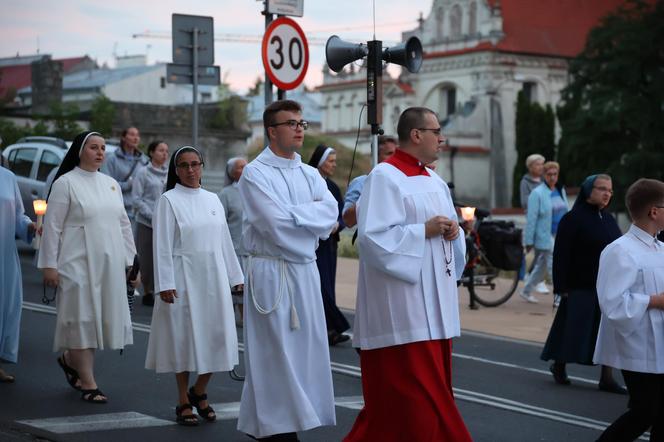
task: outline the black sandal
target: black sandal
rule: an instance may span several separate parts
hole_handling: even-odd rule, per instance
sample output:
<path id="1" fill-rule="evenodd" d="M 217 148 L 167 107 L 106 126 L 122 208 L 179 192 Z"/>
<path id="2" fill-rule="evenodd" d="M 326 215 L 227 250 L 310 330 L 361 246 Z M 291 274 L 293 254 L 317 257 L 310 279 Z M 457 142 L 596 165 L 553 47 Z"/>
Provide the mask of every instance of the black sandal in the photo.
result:
<path id="1" fill-rule="evenodd" d="M 0 383 L 14 383 L 16 379 L 14 375 L 9 374 L 0 369 Z"/>
<path id="2" fill-rule="evenodd" d="M 66 362 L 65 358 L 64 353 L 59 357 L 57 359 L 58 364 L 62 369 L 66 377 L 68 384 L 77 391 L 81 391 L 81 386 L 76 384 L 80 379 L 79 373 L 73 368 L 69 366 Z"/>
<path id="3" fill-rule="evenodd" d="M 178 405 L 175 410 L 177 415 L 176 422 L 181 425 L 186 426 L 197 426 L 199 423 L 198 418 L 193 414 L 187 415 L 183 415 L 182 412 L 188 409 L 193 411 L 192 405 L 187 403 L 187 404 Z"/>
<path id="4" fill-rule="evenodd" d="M 99 404 L 103 404 L 107 403 L 107 399 L 102 391 L 97 388 L 93 389 L 80 390 L 82 394 L 81 397 L 82 400 L 91 403 Z"/>
<path id="5" fill-rule="evenodd" d="M 200 408 L 200 402 L 207 400 L 207 394 L 197 395 L 194 390 L 194 387 L 192 386 L 187 394 L 188 398 L 190 402 L 197 410 L 198 415 L 202 418 L 209 422 L 214 422 L 216 419 L 216 415 L 213 408 L 209 405 L 205 408 Z"/>

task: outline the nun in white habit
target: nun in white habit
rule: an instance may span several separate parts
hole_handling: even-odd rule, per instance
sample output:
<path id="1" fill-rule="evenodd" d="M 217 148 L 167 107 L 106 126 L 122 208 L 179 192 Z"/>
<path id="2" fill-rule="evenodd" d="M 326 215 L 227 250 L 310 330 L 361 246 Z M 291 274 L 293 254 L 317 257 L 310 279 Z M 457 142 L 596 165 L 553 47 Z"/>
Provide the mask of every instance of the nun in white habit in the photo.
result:
<path id="1" fill-rule="evenodd" d="M 153 237 L 155 293 L 160 295 L 154 306 L 146 363 L 146 368 L 155 370 L 159 373 L 175 372 L 178 390 L 177 423 L 188 426 L 198 425 L 198 419 L 192 414 L 195 407 L 199 416 L 208 421 L 214 421 L 216 416 L 207 399 L 206 389 L 213 372 L 230 371 L 238 362 L 238 346 L 230 288 L 241 289 L 244 279 L 233 246 L 221 203 L 217 195 L 202 189 L 200 184 L 203 164 L 202 154 L 193 147 L 185 146 L 176 151 L 170 161 L 166 191 L 159 199 L 153 217 Z M 193 386 L 187 390 L 190 372 L 197 372 L 198 376 Z"/>
<path id="2" fill-rule="evenodd" d="M 98 388 L 93 373 L 94 349 L 120 349 L 133 343 L 130 315 L 126 294 L 126 270 L 132 263 L 136 252 L 129 220 L 125 211 L 120 187 L 115 180 L 99 171 L 105 156 L 105 141 L 98 132 L 83 132 L 75 138 L 56 175 L 48 199 L 48 209 L 45 216 L 38 268 L 43 270 L 45 285 L 57 288 L 57 316 L 53 351 L 65 351 L 57 360 L 72 387 L 82 392 L 82 400 L 94 403 L 105 403 L 108 399 Z"/>

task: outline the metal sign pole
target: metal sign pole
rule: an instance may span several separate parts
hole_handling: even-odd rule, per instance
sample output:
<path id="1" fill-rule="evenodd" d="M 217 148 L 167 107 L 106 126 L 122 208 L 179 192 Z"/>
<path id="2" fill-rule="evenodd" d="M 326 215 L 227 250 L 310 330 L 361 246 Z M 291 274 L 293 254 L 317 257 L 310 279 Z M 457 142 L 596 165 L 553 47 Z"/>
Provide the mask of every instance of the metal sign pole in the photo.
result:
<path id="1" fill-rule="evenodd" d="M 193 74 L 193 113 L 192 130 L 193 146 L 198 148 L 198 121 L 199 117 L 198 112 L 198 49 L 199 51 L 198 39 L 199 29 L 194 26 L 192 35 L 193 39 L 193 58 L 193 64 L 192 68 Z"/>
<path id="2" fill-rule="evenodd" d="M 268 72 L 264 72 L 264 87 L 265 107 L 269 106 L 273 100 L 273 96 L 272 83 L 267 73 Z M 265 0 L 265 8 L 264 12 L 265 18 L 265 29 L 266 31 L 273 19 L 273 15 L 268 12 L 268 6 L 269 0 Z M 269 138 L 267 128 L 264 128 L 264 145 L 268 146 L 269 142 Z"/>
<path id="3" fill-rule="evenodd" d="M 265 107 L 272 103 L 273 99 L 272 83 L 266 71 L 264 75 L 265 77 L 264 87 L 265 97 Z M 270 24 L 273 20 L 273 15 L 268 12 L 268 6 L 269 0 L 265 0 L 265 9 L 264 13 L 265 17 L 265 29 L 266 31 Z"/>

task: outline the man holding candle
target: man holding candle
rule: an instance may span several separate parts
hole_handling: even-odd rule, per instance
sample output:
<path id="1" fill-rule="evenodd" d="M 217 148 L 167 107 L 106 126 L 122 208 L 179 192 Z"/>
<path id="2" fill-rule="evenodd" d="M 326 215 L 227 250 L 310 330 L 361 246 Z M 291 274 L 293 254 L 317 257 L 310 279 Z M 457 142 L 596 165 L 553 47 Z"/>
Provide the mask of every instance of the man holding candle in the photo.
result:
<path id="1" fill-rule="evenodd" d="M 0 362 L 17 363 L 22 297 L 22 280 L 20 263 L 17 251 L 15 239 L 16 236 L 29 243 L 36 226 L 25 214 L 15 175 L 4 167 L 0 167 L 0 229 L 0 286 L 2 290 L 0 294 Z M 15 377 L 0 369 L 0 383 L 11 383 L 15 382 Z"/>
<path id="2" fill-rule="evenodd" d="M 431 109 L 417 107 L 406 109 L 400 117 L 397 129 L 400 145 L 393 156 L 373 169 L 366 181 L 358 205 L 358 237 L 361 251 L 353 345 L 362 349 L 360 354 L 365 405 L 345 442 L 394 442 L 406 440 L 429 441 L 470 441 L 470 436 L 454 401 L 451 380 L 451 338 L 460 335 L 457 282 L 461 276 L 465 262 L 465 239 L 460 231 L 449 188 L 439 176 L 425 166 L 437 159 L 445 140 L 436 114 Z"/>

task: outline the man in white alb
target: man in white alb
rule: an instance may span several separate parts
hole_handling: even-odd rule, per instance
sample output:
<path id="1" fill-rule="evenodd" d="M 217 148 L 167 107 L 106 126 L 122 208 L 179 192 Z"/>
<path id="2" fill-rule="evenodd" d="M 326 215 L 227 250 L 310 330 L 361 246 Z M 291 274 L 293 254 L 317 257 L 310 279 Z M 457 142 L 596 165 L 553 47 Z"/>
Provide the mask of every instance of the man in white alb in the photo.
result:
<path id="1" fill-rule="evenodd" d="M 238 424 L 238 430 L 261 440 L 284 441 L 298 441 L 296 432 L 335 423 L 334 401 L 326 326 L 315 252 L 319 239 L 327 239 L 337 222 L 338 206 L 318 170 L 302 163 L 298 151 L 302 145 L 307 122 L 302 120 L 302 108 L 296 101 L 282 100 L 271 104 L 264 111 L 263 118 L 270 144 L 244 169 L 238 186 L 244 207 L 242 247 L 245 252 L 244 331 L 246 377 L 243 389 Z"/>
<path id="2" fill-rule="evenodd" d="M 465 243 L 460 229 L 448 186 L 439 176 L 425 165 L 437 160 L 444 141 L 437 115 L 428 108 L 407 108 L 400 117 L 398 124 L 399 147 L 391 157 L 374 168 L 366 180 L 358 205 L 358 234 L 360 253 L 357 306 L 354 327 L 354 346 L 362 348 L 360 354 L 365 405 L 345 441 L 350 442 L 452 441 L 459 442 L 470 441 L 470 436 L 454 401 L 451 380 L 451 338 L 460 335 L 457 284 L 464 267 Z"/>

